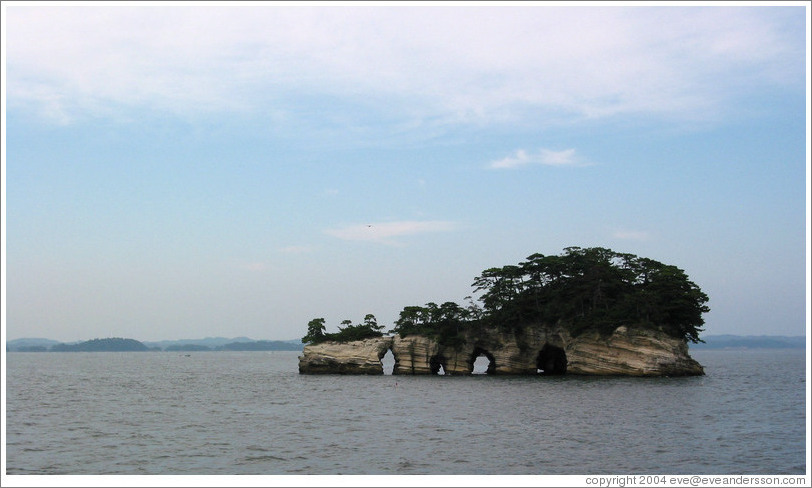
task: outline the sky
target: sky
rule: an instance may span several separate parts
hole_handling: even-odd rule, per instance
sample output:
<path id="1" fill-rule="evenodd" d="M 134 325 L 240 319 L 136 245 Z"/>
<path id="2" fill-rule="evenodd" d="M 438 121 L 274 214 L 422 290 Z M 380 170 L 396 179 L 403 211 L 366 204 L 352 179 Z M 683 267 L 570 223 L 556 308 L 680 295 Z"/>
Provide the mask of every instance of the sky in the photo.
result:
<path id="1" fill-rule="evenodd" d="M 487 268 L 519 263 L 534 252 L 554 256 L 570 246 L 604 247 L 678 266 L 710 297 L 704 334 L 804 335 L 808 326 L 809 156 L 808 2 L 756 4 L 611 4 L 483 3 L 342 5 L 265 3 L 95 4 L 3 2 L 3 120 L 4 328 L 5 339 L 41 337 L 65 342 L 121 336 L 145 341 L 246 336 L 259 341 L 301 339 L 311 318 L 323 317 L 330 332 L 346 319 L 359 323 L 368 312 L 389 329 L 404 306 L 467 301 L 474 279 Z"/>

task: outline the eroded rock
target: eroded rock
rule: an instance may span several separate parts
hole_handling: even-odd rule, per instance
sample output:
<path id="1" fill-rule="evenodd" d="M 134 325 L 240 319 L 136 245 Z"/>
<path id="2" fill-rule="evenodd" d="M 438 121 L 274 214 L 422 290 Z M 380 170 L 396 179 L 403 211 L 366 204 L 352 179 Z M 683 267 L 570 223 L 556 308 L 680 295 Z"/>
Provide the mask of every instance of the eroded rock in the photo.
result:
<path id="1" fill-rule="evenodd" d="M 687 342 L 658 331 L 619 327 L 608 337 L 588 332 L 573 338 L 565 329 L 530 325 L 511 333 L 488 330 L 469 331 L 457 345 L 443 345 L 426 336 L 385 337 L 345 343 L 328 342 L 304 347 L 303 355 L 299 357 L 299 372 L 305 374 L 383 374 L 381 359 L 390 349 L 395 359 L 393 374 L 436 374 L 441 369 L 448 375 L 467 375 L 472 373 L 476 358 L 483 355 L 489 359 L 488 374 L 501 375 L 571 374 L 594 375 L 661 376 L 704 375 L 703 367 L 689 356 Z"/>
<path id="2" fill-rule="evenodd" d="M 383 374 L 381 359 L 391 347 L 393 338 L 389 337 L 383 337 L 343 343 L 329 341 L 313 345 L 304 346 L 303 355 L 299 357 L 299 372 L 305 374 L 363 374 L 378 375 Z"/>

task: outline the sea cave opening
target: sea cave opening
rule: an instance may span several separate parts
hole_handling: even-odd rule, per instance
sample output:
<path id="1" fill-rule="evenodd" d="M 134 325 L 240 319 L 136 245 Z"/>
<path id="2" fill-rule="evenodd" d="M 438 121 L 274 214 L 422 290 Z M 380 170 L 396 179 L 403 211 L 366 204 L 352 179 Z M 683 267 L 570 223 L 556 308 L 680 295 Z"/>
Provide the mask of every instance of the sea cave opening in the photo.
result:
<path id="1" fill-rule="evenodd" d="M 431 374 L 440 375 L 445 375 L 446 358 L 441 355 L 436 355 L 430 358 L 429 365 Z"/>
<path id="2" fill-rule="evenodd" d="M 567 364 L 567 359 L 565 351 L 561 348 L 549 344 L 545 344 L 537 356 L 537 373 L 544 375 L 562 375 L 566 374 Z"/>
<path id="3" fill-rule="evenodd" d="M 493 355 L 489 352 L 478 347 L 472 354 L 470 362 L 470 373 L 476 375 L 492 374 L 495 370 L 495 364 Z"/>
<path id="4" fill-rule="evenodd" d="M 388 348 L 385 353 L 380 358 L 384 375 L 391 375 L 393 374 L 396 361 L 394 354 L 391 348 Z"/>

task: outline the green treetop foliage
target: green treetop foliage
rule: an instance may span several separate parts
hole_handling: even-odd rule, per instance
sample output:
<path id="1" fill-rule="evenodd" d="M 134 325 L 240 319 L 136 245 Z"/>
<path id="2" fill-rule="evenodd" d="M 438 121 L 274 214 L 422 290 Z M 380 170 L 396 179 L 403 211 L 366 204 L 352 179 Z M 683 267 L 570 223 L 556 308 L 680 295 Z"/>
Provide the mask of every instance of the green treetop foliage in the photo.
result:
<path id="1" fill-rule="evenodd" d="M 302 343 L 318 343 L 327 340 L 326 335 L 325 318 L 315 318 L 308 323 L 308 330 L 306 335 L 302 339 Z"/>
<path id="2" fill-rule="evenodd" d="M 377 320 L 373 314 L 367 314 L 364 318 L 364 322 L 359 324 L 353 325 L 350 320 L 346 320 L 342 321 L 338 333 L 326 333 L 325 319 L 321 318 L 312 319 L 308 324 L 308 332 L 302 339 L 303 343 L 315 344 L 327 341 L 347 342 L 382 336 L 384 327 L 377 324 Z"/>
<path id="3" fill-rule="evenodd" d="M 708 312 L 708 298 L 695 283 L 691 282 L 683 270 L 654 260 L 616 252 L 600 247 L 590 248 L 568 247 L 562 255 L 552 256 L 534 254 L 518 265 L 487 269 L 472 283 L 476 291 L 482 292 L 481 298 L 487 319 L 493 323 L 510 326 L 528 322 L 559 324 L 566 326 L 575 334 L 588 330 L 610 332 L 621 325 L 658 328 L 673 336 L 700 343 L 699 334 L 704 321 L 702 314 Z"/>
<path id="4" fill-rule="evenodd" d="M 441 305 L 431 302 L 422 307 L 418 306 L 409 306 L 404 308 L 395 322 L 395 326 L 391 332 L 397 333 L 404 337 L 410 335 L 423 335 L 433 337 L 443 344 L 452 345 L 461 342 L 461 333 L 468 329 L 481 325 L 482 309 L 471 301 L 469 307 L 463 307 L 454 302 L 446 302 Z"/>
<path id="5" fill-rule="evenodd" d="M 591 330 L 609 334 L 621 325 L 661 330 L 674 337 L 697 343 L 704 324 L 703 314 L 709 311 L 707 295 L 679 268 L 653 260 L 598 247 L 591 248 L 567 247 L 561 255 L 547 256 L 535 253 L 519 264 L 484 270 L 472 285 L 479 295 L 480 306 L 469 297 L 467 307 L 448 301 L 440 305 L 431 302 L 423 306 L 407 306 L 402 310 L 391 331 L 402 336 L 415 335 L 429 336 L 448 346 L 462 341 L 462 333 L 484 327 L 514 328 L 532 323 L 561 325 L 575 335 Z M 382 335 L 382 329 L 370 314 L 366 316 L 363 324 L 353 326 L 350 321 L 345 321 L 338 334 L 325 334 L 323 318 L 311 321 L 303 342 L 320 342 L 324 340 L 355 340 Z"/>

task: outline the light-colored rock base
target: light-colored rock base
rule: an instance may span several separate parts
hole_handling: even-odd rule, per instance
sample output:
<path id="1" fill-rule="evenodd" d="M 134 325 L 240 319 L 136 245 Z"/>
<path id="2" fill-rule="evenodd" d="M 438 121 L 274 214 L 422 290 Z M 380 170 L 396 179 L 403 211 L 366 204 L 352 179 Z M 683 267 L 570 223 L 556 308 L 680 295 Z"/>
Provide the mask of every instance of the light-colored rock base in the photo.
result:
<path id="1" fill-rule="evenodd" d="M 483 355 L 490 360 L 488 374 L 503 375 L 568 374 L 594 375 L 661 376 L 704 375 L 703 367 L 689 356 L 686 342 L 669 336 L 661 332 L 620 327 L 609 337 L 601 337 L 596 333 L 586 333 L 573 338 L 562 329 L 529 326 L 514 334 L 507 334 L 490 331 L 471 332 L 465 342 L 457 347 L 443 347 L 435 341 L 424 336 L 384 337 L 344 343 L 329 342 L 304 346 L 303 355 L 299 357 L 299 371 L 303 374 L 383 374 L 382 358 L 390 349 L 395 359 L 393 374 L 436 374 L 441 368 L 447 375 L 467 375 L 472 373 L 476 358 Z"/>

